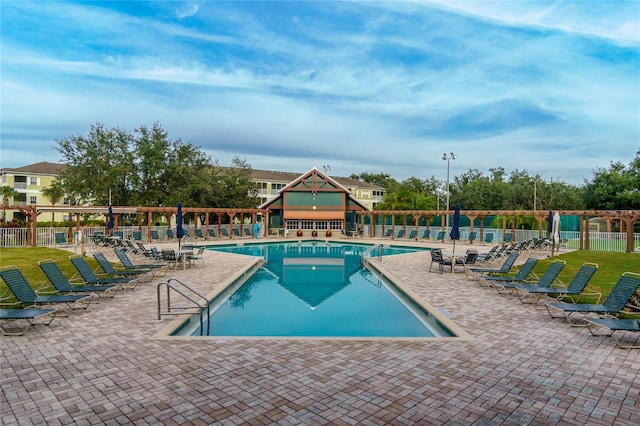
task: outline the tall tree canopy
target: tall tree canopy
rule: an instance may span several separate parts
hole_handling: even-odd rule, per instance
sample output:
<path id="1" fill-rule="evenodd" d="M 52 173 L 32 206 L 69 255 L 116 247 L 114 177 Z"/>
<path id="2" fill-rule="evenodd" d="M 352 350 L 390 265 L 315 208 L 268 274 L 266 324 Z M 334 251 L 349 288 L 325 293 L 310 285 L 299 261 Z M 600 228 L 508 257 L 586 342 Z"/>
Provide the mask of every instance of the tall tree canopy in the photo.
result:
<path id="1" fill-rule="evenodd" d="M 640 148 L 636 153 L 635 159 L 627 166 L 620 162 L 612 162 L 608 169 L 603 168 L 599 168 L 594 171 L 594 179 L 590 182 L 586 182 L 586 203 L 589 208 L 600 209 L 640 209 Z"/>
<path id="2" fill-rule="evenodd" d="M 196 207 L 255 207 L 256 201 L 251 178 L 251 166 L 244 160 L 235 157 L 231 167 L 221 167 L 198 147 L 179 139 L 171 140 L 165 130 L 156 122 L 151 128 L 143 126 L 131 132 L 118 128 L 109 129 L 98 123 L 90 127 L 88 135 L 74 135 L 57 141 L 62 160 L 67 166 L 58 179 L 68 196 L 78 203 L 89 203 L 97 205 L 106 205 L 110 202 L 114 205 L 172 206 L 180 202 L 184 205 Z"/>

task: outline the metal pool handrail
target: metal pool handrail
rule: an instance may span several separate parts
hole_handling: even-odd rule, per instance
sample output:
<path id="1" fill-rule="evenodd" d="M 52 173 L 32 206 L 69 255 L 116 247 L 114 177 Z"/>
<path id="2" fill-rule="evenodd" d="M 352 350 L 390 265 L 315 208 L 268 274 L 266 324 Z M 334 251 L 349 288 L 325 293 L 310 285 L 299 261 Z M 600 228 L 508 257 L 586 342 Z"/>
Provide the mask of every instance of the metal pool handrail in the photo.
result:
<path id="1" fill-rule="evenodd" d="M 379 249 L 378 254 L 378 260 L 381 261 L 382 253 L 382 249 L 381 251 L 382 245 L 380 244 L 375 244 L 367 249 L 363 252 L 362 252 L 360 256 L 361 258 L 361 263 L 364 263 L 364 260 L 365 256 L 370 255 L 374 250 Z"/>
<path id="2" fill-rule="evenodd" d="M 207 313 L 207 334 L 209 334 L 209 318 L 210 314 L 209 307 L 209 302 L 206 297 L 188 285 L 175 278 L 172 278 L 165 282 L 160 282 L 157 286 L 157 304 L 158 320 L 162 320 L 162 315 L 179 315 L 184 314 L 186 310 L 192 309 L 195 307 L 173 307 L 174 311 L 179 308 L 180 312 L 171 312 L 172 308 L 171 303 L 171 290 L 173 290 L 194 304 L 198 307 L 201 334 L 203 331 L 203 317 L 202 312 L 206 307 Z M 167 290 L 167 312 L 162 312 L 161 290 L 162 286 L 165 286 Z M 204 300 L 204 305 L 199 302 L 197 298 Z M 187 311 L 187 313 L 194 313 L 196 312 L 191 312 Z M 193 295 L 197 296 L 194 299 Z"/>

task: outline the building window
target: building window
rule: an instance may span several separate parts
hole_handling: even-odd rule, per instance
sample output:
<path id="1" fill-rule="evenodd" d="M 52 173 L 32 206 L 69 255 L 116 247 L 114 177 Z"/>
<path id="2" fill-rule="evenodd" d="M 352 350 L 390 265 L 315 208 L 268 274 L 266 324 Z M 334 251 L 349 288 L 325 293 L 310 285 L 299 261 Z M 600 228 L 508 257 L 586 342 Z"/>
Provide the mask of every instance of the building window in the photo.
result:
<path id="1" fill-rule="evenodd" d="M 30 204 L 34 204 L 33 205 L 37 204 L 37 196 L 30 196 Z"/>
<path id="2" fill-rule="evenodd" d="M 283 188 L 285 185 L 286 184 L 282 184 L 272 183 L 271 186 L 271 190 L 272 192 L 276 192 Z"/>
<path id="3" fill-rule="evenodd" d="M 38 177 L 29 177 L 30 185 L 34 186 L 38 186 L 39 184 L 38 180 L 39 181 Z"/>
<path id="4" fill-rule="evenodd" d="M 288 229 L 298 229 L 299 227 L 299 221 L 295 220 L 288 220 L 286 223 L 287 230 Z"/>
<path id="5" fill-rule="evenodd" d="M 330 221 L 329 223 L 330 229 L 335 230 L 342 230 L 342 221 Z"/>
<path id="6" fill-rule="evenodd" d="M 300 221 L 300 223 L 301 228 L 299 229 L 307 230 L 311 230 L 313 229 L 314 221 L 312 220 L 304 220 Z"/>
<path id="7" fill-rule="evenodd" d="M 370 198 L 370 191 L 366 190 L 362 190 L 364 191 L 361 191 L 361 198 Z"/>
<path id="8" fill-rule="evenodd" d="M 328 222 L 326 221 L 317 221 L 316 224 L 316 229 L 320 230 L 324 230 L 328 229 Z"/>

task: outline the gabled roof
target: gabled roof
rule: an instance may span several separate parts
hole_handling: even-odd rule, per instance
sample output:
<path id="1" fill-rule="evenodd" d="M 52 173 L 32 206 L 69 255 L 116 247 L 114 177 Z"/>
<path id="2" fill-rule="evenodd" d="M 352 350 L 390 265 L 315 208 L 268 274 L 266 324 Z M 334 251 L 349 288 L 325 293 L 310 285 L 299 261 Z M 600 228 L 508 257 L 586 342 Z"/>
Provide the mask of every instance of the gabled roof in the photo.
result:
<path id="1" fill-rule="evenodd" d="M 323 180 L 325 185 L 330 185 L 346 194 L 348 198 L 348 202 L 359 206 L 362 210 L 369 211 L 369 208 L 352 196 L 349 190 L 334 179 L 322 173 L 315 167 L 314 167 L 305 173 L 300 175 L 295 179 L 278 191 L 278 195 L 262 204 L 257 208 L 261 209 L 268 208 L 268 206 L 280 201 L 283 193 L 288 191 L 296 187 L 307 180 L 310 179 L 321 185 Z"/>
<path id="2" fill-rule="evenodd" d="M 64 164 L 45 162 L 40 162 L 28 165 L 17 168 L 4 168 L 1 170 L 2 172 L 39 174 L 56 176 L 60 174 L 67 166 Z"/>
<path id="3" fill-rule="evenodd" d="M 260 170 L 253 169 L 251 173 L 251 179 L 274 182 L 290 182 L 296 179 L 300 176 L 300 173 L 278 171 Z M 352 187 L 362 189 L 381 190 L 385 190 L 385 188 L 377 185 L 357 180 L 349 177 L 331 176 L 332 179 L 345 187 Z"/>

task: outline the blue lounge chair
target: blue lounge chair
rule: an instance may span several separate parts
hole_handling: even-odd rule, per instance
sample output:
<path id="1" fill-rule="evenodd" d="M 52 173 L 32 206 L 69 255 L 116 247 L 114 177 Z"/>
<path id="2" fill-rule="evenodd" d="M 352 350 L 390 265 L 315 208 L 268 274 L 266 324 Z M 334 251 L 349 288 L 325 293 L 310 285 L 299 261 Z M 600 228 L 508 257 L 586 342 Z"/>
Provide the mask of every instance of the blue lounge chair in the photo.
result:
<path id="1" fill-rule="evenodd" d="M 477 237 L 477 233 L 474 231 L 470 231 L 469 234 L 469 244 L 473 244 Z"/>
<path id="2" fill-rule="evenodd" d="M 56 310 L 54 309 L 0 309 L 0 320 L 5 321 L 11 321 L 14 326 L 16 321 L 26 321 L 27 325 L 23 327 L 7 327 L 3 325 L 0 325 L 0 329 L 3 335 L 8 336 L 23 336 L 31 326 L 36 324 L 49 325 L 55 316 Z"/>
<path id="3" fill-rule="evenodd" d="M 398 231 L 397 238 L 404 238 L 405 236 L 405 230 L 403 229 L 401 229 Z"/>
<path id="4" fill-rule="evenodd" d="M 489 274 L 493 273 L 500 274 L 507 274 L 515 262 L 518 256 L 518 252 L 514 252 L 509 254 L 503 264 L 500 268 L 470 268 L 470 271 L 478 274 L 477 279 L 478 279 L 485 273 Z"/>
<path id="5" fill-rule="evenodd" d="M 430 237 L 430 230 L 428 229 L 426 229 L 423 233 L 421 238 L 425 239 L 429 239 Z"/>
<path id="6" fill-rule="evenodd" d="M 505 282 L 524 282 L 529 280 L 533 280 L 529 276 L 532 272 L 538 261 L 538 259 L 534 258 L 529 258 L 520 268 L 516 274 L 507 276 L 503 275 L 493 276 L 483 276 L 482 279 L 488 282 L 487 284 L 491 286 L 496 283 Z"/>
<path id="7" fill-rule="evenodd" d="M 55 315 L 68 316 L 71 310 L 76 309 L 85 309 L 89 306 L 91 295 L 40 295 L 36 293 L 18 268 L 14 266 L 8 266 L 0 270 L 0 276 L 4 281 L 21 306 L 25 308 L 34 307 L 44 305 L 63 305 L 67 307 L 67 310 L 57 310 Z"/>
<path id="8" fill-rule="evenodd" d="M 94 244 L 98 245 L 103 243 L 104 233 L 102 232 L 97 231 L 93 233 L 92 239 L 94 243 Z"/>
<path id="9" fill-rule="evenodd" d="M 232 231 L 232 235 L 238 237 L 240 237 L 240 234 L 238 229 L 237 228 L 233 228 Z"/>
<path id="10" fill-rule="evenodd" d="M 93 302 L 98 303 L 105 296 L 114 297 L 117 291 L 122 290 L 122 287 L 118 285 L 71 285 L 58 266 L 53 260 L 49 259 L 38 261 L 38 264 L 51 284 L 52 284 L 58 294 L 69 294 L 78 293 L 91 294 Z"/>
<path id="11" fill-rule="evenodd" d="M 230 237 L 228 230 L 226 227 L 222 227 L 220 231 L 222 236 L 225 237 Z"/>
<path id="12" fill-rule="evenodd" d="M 437 235 L 436 241 L 444 241 L 445 237 L 445 231 L 439 231 Z"/>
<path id="13" fill-rule="evenodd" d="M 581 267 L 572 279 L 567 287 L 548 287 L 517 285 L 515 287 L 516 293 L 520 301 L 524 303 L 531 303 L 536 305 L 544 295 L 555 297 L 559 300 L 568 299 L 573 303 L 577 303 L 577 298 L 581 295 L 598 268 L 598 264 L 586 262 Z M 597 302 L 600 302 L 601 292 L 595 292 L 592 294 L 597 294 L 598 298 Z"/>
<path id="14" fill-rule="evenodd" d="M 153 263 L 149 264 L 134 264 L 123 249 L 115 249 L 114 251 L 117 256 L 124 267 L 130 269 L 159 269 L 157 270 L 166 269 L 166 264 Z"/>
<path id="15" fill-rule="evenodd" d="M 142 235 L 140 231 L 136 230 L 132 231 L 133 240 L 137 241 L 141 241 L 142 239 Z"/>
<path id="16" fill-rule="evenodd" d="M 610 315 L 619 314 L 630 300 L 640 286 L 640 273 L 625 272 L 621 276 L 607 297 L 602 304 L 578 304 L 562 302 L 553 302 L 545 303 L 545 307 L 552 318 L 561 317 L 565 317 L 571 326 L 586 326 L 585 316 L 590 314 L 605 315 Z M 572 315 L 576 313 L 583 314 L 582 321 L 572 321 Z"/>
<path id="17" fill-rule="evenodd" d="M 148 269 L 115 269 L 105 256 L 104 254 L 100 253 L 94 253 L 94 257 L 106 275 L 117 277 L 136 277 L 134 276 L 143 277 L 151 272 L 151 274 L 146 281 L 150 281 L 153 275 L 152 270 Z"/>
<path id="18" fill-rule="evenodd" d="M 411 231 L 408 237 L 408 239 L 417 239 L 417 232 L 415 229 Z"/>
<path id="19" fill-rule="evenodd" d="M 64 232 L 57 232 L 54 234 L 55 240 L 55 244 L 58 245 L 63 244 L 67 244 L 67 240 L 66 236 Z"/>
<path id="20" fill-rule="evenodd" d="M 195 229 L 195 232 L 196 238 L 204 239 L 204 235 L 202 230 L 198 228 L 199 229 Z"/>
<path id="21" fill-rule="evenodd" d="M 506 243 L 511 243 L 512 241 L 512 237 L 513 237 L 512 233 L 508 233 L 504 235 L 503 242 Z"/>
<path id="22" fill-rule="evenodd" d="M 500 294 L 507 289 L 511 293 L 516 292 L 516 288 L 520 288 L 524 291 L 528 288 L 533 291 L 535 289 L 549 289 L 556 280 L 562 269 L 566 266 L 566 262 L 558 259 L 553 261 L 548 267 L 540 279 L 536 281 L 531 281 L 526 283 L 520 282 L 496 282 L 494 286 Z"/>
<path id="23" fill-rule="evenodd" d="M 209 227 L 208 232 L 209 237 L 214 238 L 218 237 L 217 236 L 216 232 L 214 228 L 210 228 Z"/>
<path id="24" fill-rule="evenodd" d="M 488 233 L 484 235 L 486 236 L 485 237 L 484 242 L 488 244 L 492 242 L 494 237 L 494 234 L 492 233 Z"/>
<path id="25" fill-rule="evenodd" d="M 165 233 L 166 238 L 169 239 L 174 239 L 175 237 L 175 235 L 172 229 L 167 229 Z"/>
<path id="26" fill-rule="evenodd" d="M 93 272 L 88 264 L 82 256 L 72 255 L 69 258 L 83 281 L 88 284 L 106 285 L 113 284 L 119 284 L 125 288 L 133 289 L 137 284 L 137 277 L 136 279 L 129 277 L 99 277 Z"/>
<path id="27" fill-rule="evenodd" d="M 616 341 L 617 346 L 623 349 L 640 349 L 640 345 L 634 344 L 623 343 L 622 339 L 614 333 L 617 331 L 628 332 L 640 332 L 640 320 L 634 319 L 601 318 L 600 318 L 586 318 L 587 327 L 593 336 L 612 336 Z M 598 333 L 598 330 L 609 330 L 604 334 Z"/>
<path id="28" fill-rule="evenodd" d="M 391 237 L 393 234 L 393 230 L 391 227 L 389 230 L 388 228 L 384 235 L 384 237 Z"/>

